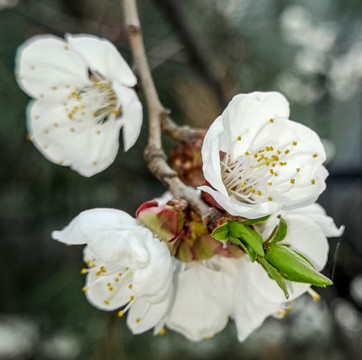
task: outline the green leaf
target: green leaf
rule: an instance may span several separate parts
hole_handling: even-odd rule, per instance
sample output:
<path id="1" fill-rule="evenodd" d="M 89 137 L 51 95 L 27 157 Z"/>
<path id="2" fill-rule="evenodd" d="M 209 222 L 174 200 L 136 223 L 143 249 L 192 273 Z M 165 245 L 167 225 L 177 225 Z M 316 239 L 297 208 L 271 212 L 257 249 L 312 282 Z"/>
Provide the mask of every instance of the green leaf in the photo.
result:
<path id="1" fill-rule="evenodd" d="M 233 221 L 229 221 L 229 235 L 235 238 L 242 240 L 244 244 L 248 244 L 253 250 L 257 255 L 264 256 L 263 243 L 262 235 L 247 225 Z"/>
<path id="2" fill-rule="evenodd" d="M 228 240 L 229 236 L 229 224 L 230 223 L 226 222 L 224 224 L 214 229 L 211 235 L 211 236 L 217 240 L 225 242 Z"/>
<path id="3" fill-rule="evenodd" d="M 275 267 L 274 267 L 263 257 L 259 257 L 258 255 L 258 261 L 262 266 L 268 274 L 270 278 L 276 281 L 278 285 L 284 293 L 284 294 L 287 300 L 289 297 L 289 295 L 287 287 L 284 281 L 282 276 Z"/>
<path id="4" fill-rule="evenodd" d="M 233 243 L 238 245 L 242 247 L 242 248 L 249 257 L 253 263 L 254 262 L 255 262 L 257 255 L 253 249 L 246 243 L 245 243 L 241 240 L 237 238 L 230 236 L 230 239 Z"/>
<path id="5" fill-rule="evenodd" d="M 239 220 L 239 222 L 245 225 L 251 225 L 256 224 L 267 221 L 269 219 L 270 215 L 267 215 L 269 216 L 265 216 L 260 218 L 255 219 L 251 219 Z"/>
<path id="6" fill-rule="evenodd" d="M 287 224 L 285 220 L 281 217 L 275 234 L 273 238 L 272 239 L 271 244 L 276 243 L 281 241 L 284 240 L 287 234 Z"/>
<path id="7" fill-rule="evenodd" d="M 266 250 L 265 257 L 269 263 L 277 269 L 283 277 L 284 279 L 295 282 L 305 283 L 317 286 L 324 287 L 332 284 L 332 281 L 316 271 L 306 259 L 284 245 L 274 245 Z"/>

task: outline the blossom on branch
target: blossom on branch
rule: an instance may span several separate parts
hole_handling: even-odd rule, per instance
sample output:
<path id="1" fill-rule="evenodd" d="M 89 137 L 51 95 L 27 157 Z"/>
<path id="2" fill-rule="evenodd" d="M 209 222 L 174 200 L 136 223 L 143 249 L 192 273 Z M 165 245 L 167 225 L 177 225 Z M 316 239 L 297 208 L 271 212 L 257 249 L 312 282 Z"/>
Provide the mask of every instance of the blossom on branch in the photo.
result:
<path id="1" fill-rule="evenodd" d="M 16 60 L 16 72 L 19 85 L 28 95 L 34 98 L 28 105 L 27 114 L 27 123 L 29 138 L 43 155 L 54 163 L 65 166 L 69 166 L 83 176 L 89 177 L 102 171 L 112 164 L 118 152 L 119 144 L 119 132 L 122 127 L 124 151 L 130 149 L 138 138 L 142 123 L 142 106 L 132 87 L 136 85 L 137 79 L 125 61 L 110 41 L 89 35 L 66 35 L 65 41 L 57 37 L 49 35 L 39 35 L 28 40 L 18 49 Z"/>
<path id="2" fill-rule="evenodd" d="M 289 104 L 282 94 L 274 92 L 256 92 L 248 94 L 241 94 L 234 97 L 221 116 L 216 119 L 210 127 L 205 137 L 202 149 L 203 173 L 209 185 L 200 187 L 201 190 L 211 195 L 216 202 L 231 215 L 253 218 L 269 215 L 281 209 L 291 209 L 312 204 L 325 188 L 325 179 L 328 173 L 322 164 L 326 158 L 323 146 L 317 134 L 305 126 L 289 120 Z"/>
<path id="3" fill-rule="evenodd" d="M 139 224 L 136 220 L 123 211 L 111 209 L 94 209 L 88 211 L 84 211 L 71 221 L 69 225 L 61 231 L 54 231 L 51 236 L 62 243 L 78 245 L 86 244 L 84 251 L 84 261 L 87 266 L 80 272 L 87 274 L 86 283 L 83 289 L 90 303 L 102 310 L 112 310 L 119 309 L 118 316 L 122 317 L 128 310 L 127 323 L 132 332 L 136 334 L 149 330 L 157 324 L 165 314 L 172 298 L 173 287 L 172 282 L 174 267 L 166 244 L 155 238 L 151 231 Z"/>

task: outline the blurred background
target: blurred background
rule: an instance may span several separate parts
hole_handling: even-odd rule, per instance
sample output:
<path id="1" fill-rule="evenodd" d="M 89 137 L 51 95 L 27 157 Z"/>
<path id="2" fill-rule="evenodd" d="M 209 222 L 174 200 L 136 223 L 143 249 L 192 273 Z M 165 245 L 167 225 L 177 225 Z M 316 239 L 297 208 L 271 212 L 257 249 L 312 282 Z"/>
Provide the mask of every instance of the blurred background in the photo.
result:
<path id="1" fill-rule="evenodd" d="M 331 239 L 330 259 L 324 273 L 332 278 L 336 286 L 320 291 L 323 300 L 315 302 L 307 294 L 295 302 L 292 310 L 283 321 L 270 319 L 244 343 L 238 343 L 233 322 L 223 332 L 208 340 L 195 344 L 170 331 L 161 336 L 154 337 L 151 332 L 133 337 L 122 321 L 113 313 L 102 312 L 89 305 L 81 291 L 85 277 L 80 274 L 82 248 L 64 246 L 50 239 L 51 231 L 62 228 L 81 211 L 96 207 L 109 207 L 122 209 L 132 214 L 142 202 L 160 195 L 164 190 L 148 171 L 142 156 L 147 134 L 147 121 L 138 143 L 125 156 L 121 151 L 116 162 L 107 170 L 89 179 L 47 161 L 26 138 L 25 111 L 29 98 L 18 89 L 13 73 L 16 49 L 26 39 L 36 34 L 51 33 L 61 37 L 66 33 L 89 33 L 110 39 L 131 64 L 131 60 L 119 0 L 0 0 L 0 251 L 0 359 L 89 359 L 96 360 L 119 359 L 319 359 L 360 359 L 362 348 L 362 84 L 362 2 L 358 0 L 227 0 L 139 0 L 138 4 L 148 56 L 161 101 L 170 110 L 175 121 L 205 128 L 219 115 L 232 96 L 240 92 L 277 90 L 285 94 L 291 103 L 291 118 L 312 127 L 323 138 L 328 154 L 328 187 L 319 200 L 339 226 L 343 224 L 347 227 L 341 239 Z M 165 148 L 169 150 L 172 144 L 164 137 Z"/>

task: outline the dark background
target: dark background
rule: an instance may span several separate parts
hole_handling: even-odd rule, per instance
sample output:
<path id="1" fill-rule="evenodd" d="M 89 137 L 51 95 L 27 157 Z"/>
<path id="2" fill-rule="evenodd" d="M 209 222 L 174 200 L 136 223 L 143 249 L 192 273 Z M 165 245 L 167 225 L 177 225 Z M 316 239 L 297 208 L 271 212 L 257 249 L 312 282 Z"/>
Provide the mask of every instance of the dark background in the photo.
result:
<path id="1" fill-rule="evenodd" d="M 81 211 L 96 207 L 120 208 L 133 214 L 141 203 L 161 194 L 163 189 L 147 170 L 142 155 L 146 142 L 148 121 L 144 122 L 142 134 L 136 145 L 126 154 L 120 153 L 115 163 L 104 172 L 87 179 L 68 169 L 50 163 L 26 140 L 25 109 L 29 99 L 17 86 L 13 73 L 16 48 L 26 39 L 36 34 L 51 33 L 62 37 L 66 33 L 90 33 L 110 39 L 131 64 L 131 59 L 122 18 L 121 1 L 103 0 L 0 0 L 0 268 L 0 359 L 225 359 L 359 359 L 362 349 L 362 223 L 361 219 L 362 209 L 362 121 L 362 3 L 357 0 L 308 0 L 300 1 L 266 0 L 140 0 L 139 8 L 146 46 L 155 81 L 161 100 L 178 123 L 207 127 L 221 112 L 232 96 L 240 92 L 277 90 L 285 94 L 291 103 L 291 118 L 315 129 L 324 140 L 329 157 L 327 166 L 330 172 L 327 189 L 319 200 L 338 225 L 346 225 L 346 231 L 340 240 L 332 238 L 330 258 L 324 273 L 333 278 L 335 285 L 321 292 L 322 300 L 316 303 L 307 295 L 296 301 L 290 314 L 282 321 L 270 319 L 243 344 L 237 342 L 234 325 L 231 321 L 226 330 L 211 339 L 195 344 L 170 331 L 154 338 L 151 332 L 133 337 L 122 321 L 112 313 L 101 312 L 88 304 L 81 291 L 84 280 L 81 273 L 81 248 L 64 246 L 50 239 L 50 231 L 62 228 Z M 172 144 L 165 137 L 164 145 L 169 150 Z"/>

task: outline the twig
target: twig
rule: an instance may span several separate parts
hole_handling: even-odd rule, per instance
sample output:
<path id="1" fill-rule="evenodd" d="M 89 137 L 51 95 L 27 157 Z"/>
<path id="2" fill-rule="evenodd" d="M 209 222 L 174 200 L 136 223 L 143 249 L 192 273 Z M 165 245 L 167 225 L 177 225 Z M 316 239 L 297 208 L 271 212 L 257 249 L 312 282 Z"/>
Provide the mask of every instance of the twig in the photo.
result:
<path id="1" fill-rule="evenodd" d="M 198 191 L 191 187 L 186 186 L 178 177 L 176 173 L 167 163 L 165 154 L 162 148 L 161 137 L 161 123 L 162 119 L 168 118 L 168 112 L 162 105 L 158 97 L 148 64 L 142 37 L 141 28 L 136 4 L 136 0 L 123 0 L 125 20 L 131 49 L 146 100 L 149 114 L 149 134 L 148 145 L 145 150 L 145 158 L 150 170 L 169 190 L 173 196 L 186 200 L 195 211 L 200 214 L 205 224 L 212 227 L 219 216 L 219 212 L 214 208 L 210 207 L 201 199 Z M 170 121 L 166 121 L 170 127 L 172 123 Z"/>
<path id="2" fill-rule="evenodd" d="M 164 116 L 161 120 L 161 126 L 163 131 L 175 142 L 183 141 L 187 141 L 193 139 L 193 138 L 202 136 L 206 133 L 206 129 L 198 129 L 192 128 L 186 125 L 182 126 L 177 125 L 169 116 Z"/>

